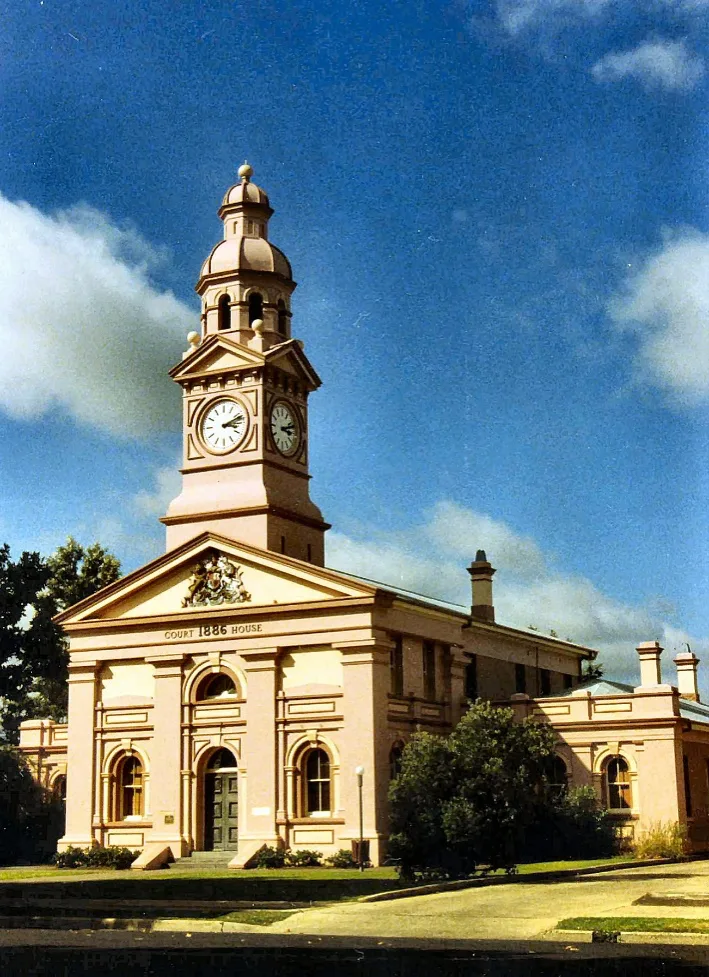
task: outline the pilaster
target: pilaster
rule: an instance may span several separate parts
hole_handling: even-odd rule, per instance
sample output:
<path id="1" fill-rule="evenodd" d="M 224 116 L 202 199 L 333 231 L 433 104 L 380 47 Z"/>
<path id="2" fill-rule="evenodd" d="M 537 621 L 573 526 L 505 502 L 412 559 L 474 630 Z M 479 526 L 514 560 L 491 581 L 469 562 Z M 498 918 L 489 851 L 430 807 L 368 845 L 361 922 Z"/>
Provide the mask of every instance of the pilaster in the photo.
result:
<path id="1" fill-rule="evenodd" d="M 67 745 L 67 765 L 68 769 L 65 832 L 58 845 L 59 850 L 63 850 L 69 846 L 90 847 L 94 842 L 92 826 L 94 795 L 94 725 L 95 719 L 97 662 L 82 663 L 69 665 L 69 675 L 68 728 L 70 732 Z"/>
<path id="2" fill-rule="evenodd" d="M 170 846 L 175 857 L 179 857 L 187 852 L 188 840 L 181 834 L 182 810 L 182 767 L 181 758 L 182 748 L 180 732 L 181 722 L 182 656 L 147 658 L 155 667 L 155 695 L 153 715 L 154 724 L 153 737 L 150 749 L 150 772 L 152 827 L 148 840 Z"/>
<path id="3" fill-rule="evenodd" d="M 243 667 L 247 680 L 247 696 L 244 712 L 247 723 L 246 747 L 242 756 L 247 772 L 247 780 L 241 778 L 248 792 L 240 808 L 239 852 L 229 865 L 236 868 L 243 866 L 262 845 L 276 846 L 279 842 L 276 821 L 277 808 L 284 803 L 278 796 L 276 771 L 277 739 L 276 705 L 277 701 L 277 648 L 265 648 L 242 652 Z"/>
<path id="4" fill-rule="evenodd" d="M 355 770 L 359 766 L 364 767 L 362 796 L 363 802 L 363 838 L 370 840 L 370 856 L 375 865 L 379 863 L 382 844 L 388 832 L 389 749 L 391 745 L 387 727 L 390 640 L 373 638 L 358 642 L 337 645 L 342 655 L 343 675 L 343 709 L 344 721 L 340 746 L 340 808 L 346 822 L 342 839 L 355 839 L 359 837 L 358 786 Z"/>

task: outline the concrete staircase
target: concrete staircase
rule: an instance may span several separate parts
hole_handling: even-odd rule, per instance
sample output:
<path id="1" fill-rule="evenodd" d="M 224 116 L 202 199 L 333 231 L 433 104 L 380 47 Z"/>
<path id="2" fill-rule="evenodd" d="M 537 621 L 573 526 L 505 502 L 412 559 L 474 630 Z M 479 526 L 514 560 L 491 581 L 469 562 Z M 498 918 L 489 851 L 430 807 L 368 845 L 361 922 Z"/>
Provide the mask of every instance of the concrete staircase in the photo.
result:
<path id="1" fill-rule="evenodd" d="M 226 869 L 229 863 L 236 853 L 235 851 L 194 851 L 189 855 L 176 859 L 171 867 L 175 868 L 199 871 L 203 871 L 213 869 Z"/>

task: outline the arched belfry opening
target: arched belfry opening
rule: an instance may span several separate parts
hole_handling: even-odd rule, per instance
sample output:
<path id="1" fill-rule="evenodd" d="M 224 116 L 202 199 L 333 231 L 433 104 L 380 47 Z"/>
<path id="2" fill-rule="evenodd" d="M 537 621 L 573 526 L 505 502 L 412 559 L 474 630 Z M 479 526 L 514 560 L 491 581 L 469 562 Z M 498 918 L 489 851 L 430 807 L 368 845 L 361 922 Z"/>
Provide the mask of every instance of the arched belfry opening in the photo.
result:
<path id="1" fill-rule="evenodd" d="M 221 331 L 231 329 L 231 306 L 229 294 L 225 294 L 220 297 L 218 305 L 218 330 Z"/>
<path id="2" fill-rule="evenodd" d="M 263 299 L 261 294 L 253 291 L 249 296 L 248 302 L 249 308 L 249 324 L 253 323 L 256 319 L 263 319 Z"/>
<path id="3" fill-rule="evenodd" d="M 208 760 L 204 775 L 204 849 L 210 851 L 236 851 L 238 847 L 238 766 L 236 757 L 229 749 L 219 748 Z"/>
<path id="4" fill-rule="evenodd" d="M 287 325 L 288 319 L 286 307 L 283 299 L 279 299 L 277 305 L 277 326 L 279 334 L 285 337 L 287 336 Z"/>

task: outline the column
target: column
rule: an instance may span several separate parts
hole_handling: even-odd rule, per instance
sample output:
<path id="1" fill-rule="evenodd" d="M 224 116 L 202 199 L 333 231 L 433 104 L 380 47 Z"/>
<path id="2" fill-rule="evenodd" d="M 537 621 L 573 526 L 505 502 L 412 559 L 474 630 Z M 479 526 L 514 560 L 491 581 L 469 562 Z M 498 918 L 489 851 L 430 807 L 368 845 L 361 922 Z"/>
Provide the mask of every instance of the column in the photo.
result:
<path id="1" fill-rule="evenodd" d="M 170 845 L 175 858 L 187 853 L 187 842 L 181 836 L 181 758 L 182 746 L 181 723 L 182 673 L 182 656 L 169 658 L 147 658 L 155 666 L 155 695 L 153 713 L 154 730 L 149 750 L 150 776 L 150 811 L 145 813 L 152 821 L 152 829 L 149 836 L 149 842 Z"/>
<path id="2" fill-rule="evenodd" d="M 355 769 L 359 766 L 364 767 L 363 784 L 363 836 L 370 841 L 370 857 L 374 864 L 379 864 L 388 830 L 389 749 L 391 745 L 387 719 L 388 705 L 390 640 L 368 639 L 338 646 L 342 656 L 343 672 L 343 705 L 344 723 L 340 738 L 340 799 L 341 813 L 346 822 L 341 836 L 344 841 L 359 838 L 358 784 Z"/>
<path id="3" fill-rule="evenodd" d="M 67 788 L 65 834 L 59 841 L 58 848 L 63 851 L 69 846 L 88 847 L 93 844 L 92 820 L 93 816 L 94 780 L 94 722 L 96 695 L 96 662 L 69 664 L 68 740 L 67 747 Z"/>
<path id="4" fill-rule="evenodd" d="M 276 823 L 277 793 L 276 761 L 277 751 L 276 733 L 277 667 L 278 648 L 256 649 L 241 653 L 247 684 L 246 702 L 244 713 L 247 723 L 247 729 L 242 760 L 247 769 L 246 794 L 245 803 L 240 805 L 239 853 L 229 866 L 239 867 L 249 860 L 262 845 L 276 846 L 279 842 Z"/>

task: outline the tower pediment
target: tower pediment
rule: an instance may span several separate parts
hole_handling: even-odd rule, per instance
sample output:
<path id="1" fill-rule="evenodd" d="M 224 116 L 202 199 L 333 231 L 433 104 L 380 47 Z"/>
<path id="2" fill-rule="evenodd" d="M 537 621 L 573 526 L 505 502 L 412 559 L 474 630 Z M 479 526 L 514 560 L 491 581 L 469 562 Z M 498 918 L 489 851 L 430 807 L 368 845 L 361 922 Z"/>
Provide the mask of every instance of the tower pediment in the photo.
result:
<path id="1" fill-rule="evenodd" d="M 205 532 L 199 537 L 155 560 L 58 615 L 56 621 L 67 629 L 110 621 L 169 617 L 174 622 L 174 615 L 194 616 L 195 612 L 243 609 L 272 609 L 277 606 L 373 597 L 377 589 L 333 571 Z"/>
<path id="2" fill-rule="evenodd" d="M 300 344 L 295 340 L 289 340 L 263 351 L 247 347 L 226 337 L 217 335 L 208 338 L 195 350 L 187 355 L 184 360 L 170 371 L 171 378 L 180 383 L 193 378 L 200 378 L 207 374 L 214 374 L 239 371 L 245 369 L 262 367 L 267 364 L 275 366 L 297 377 L 311 389 L 315 389 L 321 385 L 321 380 L 305 354 Z"/>
<path id="3" fill-rule="evenodd" d="M 202 377 L 206 373 L 216 373 L 262 367 L 266 361 L 264 353 L 250 349 L 223 336 L 212 336 L 206 340 L 170 371 L 170 376 L 179 383 L 192 378 Z"/>

